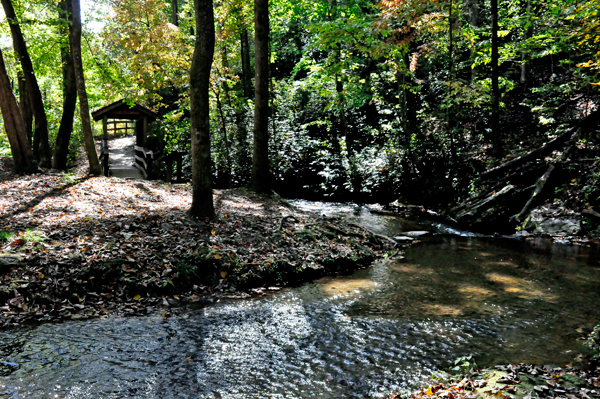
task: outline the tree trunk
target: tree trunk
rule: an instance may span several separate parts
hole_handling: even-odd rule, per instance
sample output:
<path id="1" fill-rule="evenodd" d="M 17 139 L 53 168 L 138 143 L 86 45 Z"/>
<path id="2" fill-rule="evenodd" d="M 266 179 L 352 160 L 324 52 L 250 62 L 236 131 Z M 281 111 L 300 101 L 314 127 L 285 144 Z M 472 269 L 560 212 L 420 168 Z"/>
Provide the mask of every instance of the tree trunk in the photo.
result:
<path id="1" fill-rule="evenodd" d="M 190 70 L 190 100 L 191 122 L 192 168 L 192 205 L 188 212 L 191 217 L 206 217 L 210 219 L 215 219 L 213 200 L 210 139 L 209 100 L 209 89 L 211 69 L 214 53 L 215 37 L 214 13 L 212 0 L 194 0 L 196 19 L 196 37 L 194 53 Z"/>
<path id="2" fill-rule="evenodd" d="M 523 47 L 522 56 L 521 71 L 520 82 L 525 85 L 527 82 L 527 69 L 529 60 L 529 56 L 527 48 L 527 43 L 528 39 L 532 37 L 533 31 L 533 22 L 531 16 L 532 0 L 527 0 L 527 26 L 525 30 Z"/>
<path id="3" fill-rule="evenodd" d="M 257 192 L 265 192 L 269 190 L 270 186 L 270 177 L 268 152 L 269 138 L 268 125 L 269 107 L 269 15 L 268 0 L 254 0 L 255 22 L 255 94 L 254 149 L 252 163 L 252 183 L 253 189 Z"/>
<path id="4" fill-rule="evenodd" d="M 448 30 L 449 36 L 449 49 L 448 47 L 449 53 L 448 59 L 449 69 L 449 79 L 452 83 L 454 74 L 453 67 L 454 69 L 453 56 L 453 29 L 454 25 L 453 12 L 453 4 L 452 0 L 449 3 L 448 22 L 449 32 Z"/>
<path id="5" fill-rule="evenodd" d="M 480 23 L 479 10 L 478 0 L 468 0 L 466 4 L 468 11 L 468 19 L 469 23 L 472 28 L 479 27 Z M 472 65 L 474 62 L 476 57 L 476 53 L 475 49 L 472 45 L 470 48 L 470 58 Z M 475 82 L 476 74 L 476 69 L 471 66 L 471 83 Z"/>
<path id="6" fill-rule="evenodd" d="M 24 123 L 21 114 L 19 106 L 12 90 L 10 80 L 7 73 L 2 52 L 0 49 L 0 109 L 2 114 L 5 129 L 11 148 L 14 164 L 14 170 L 16 173 L 27 172 L 35 172 L 37 168 L 34 163 L 34 157 L 28 141 Z"/>
<path id="7" fill-rule="evenodd" d="M 20 102 L 20 107 L 22 116 L 25 126 L 28 140 L 31 148 L 33 145 L 33 108 L 30 100 L 29 93 L 27 87 L 27 83 L 25 79 L 19 71 L 18 78 L 18 82 Z"/>
<path id="8" fill-rule="evenodd" d="M 232 171 L 231 162 L 230 147 L 229 140 L 227 132 L 226 120 L 222 105 L 220 98 L 220 91 L 215 90 L 214 92 L 217 103 L 217 108 L 221 122 L 221 126 L 223 138 L 223 142 L 225 149 L 225 153 L 227 169 L 227 176 L 228 186 L 231 190 L 232 186 Z"/>
<path id="9" fill-rule="evenodd" d="M 454 24 L 455 24 L 453 12 L 453 4 L 452 0 L 450 0 L 448 17 L 449 29 L 449 79 L 450 83 L 453 83 L 454 77 L 454 71 L 453 52 L 454 48 L 453 38 Z M 452 107 L 451 105 L 447 110 L 447 133 L 450 139 L 450 163 L 452 169 L 455 163 L 456 154 L 454 132 L 454 126 L 455 122 Z"/>
<path id="10" fill-rule="evenodd" d="M 251 97 L 252 89 L 251 75 L 252 76 L 250 57 L 249 42 L 247 27 L 242 24 L 240 34 L 241 45 L 242 79 L 243 101 L 239 101 L 236 111 L 236 117 L 237 133 L 236 137 L 237 143 L 237 163 L 241 172 L 244 173 L 251 170 L 251 158 L 248 143 L 248 129 L 246 123 L 246 107 L 247 103 L 245 100 Z M 246 178 L 249 176 L 246 174 Z"/>
<path id="11" fill-rule="evenodd" d="M 70 0 L 72 3 L 72 23 L 70 26 L 70 46 L 73 58 L 76 79 L 76 83 L 79 100 L 80 117 L 83 131 L 84 144 L 90 167 L 90 173 L 93 175 L 101 175 L 102 171 L 95 145 L 91 125 L 90 114 L 85 82 L 81 50 L 81 19 L 80 0 Z"/>
<path id="12" fill-rule="evenodd" d="M 559 136 L 548 142 L 541 147 L 519 157 L 506 162 L 498 166 L 484 172 L 479 176 L 482 178 L 488 179 L 498 175 L 512 168 L 541 157 L 547 155 L 567 142 L 578 129 L 584 129 L 598 123 L 600 120 L 600 110 L 596 110 L 567 131 Z"/>
<path id="13" fill-rule="evenodd" d="M 15 52 L 20 61 L 32 105 L 35 118 L 34 151 L 39 157 L 40 167 L 51 167 L 51 157 L 48 134 L 48 124 L 45 112 L 42 95 L 35 76 L 33 67 L 22 32 L 15 13 L 11 0 L 1 0 L 10 28 Z"/>
<path id="14" fill-rule="evenodd" d="M 350 186 L 353 194 L 358 195 L 362 192 L 362 181 L 357 165 L 356 160 L 354 139 L 351 136 L 348 127 L 345 111 L 344 87 L 340 77 L 336 77 L 336 90 L 338 97 L 338 103 L 340 128 L 341 132 L 345 139 L 347 156 L 349 167 Z"/>
<path id="15" fill-rule="evenodd" d="M 502 158 L 503 154 L 502 141 L 499 119 L 499 103 L 500 99 L 499 82 L 498 84 L 499 76 L 498 33 L 498 0 L 491 0 L 492 50 L 491 59 L 491 66 L 492 70 L 491 77 L 492 90 L 491 97 L 491 138 L 493 149 L 492 147 L 493 156 L 498 159 Z"/>
<path id="16" fill-rule="evenodd" d="M 250 61 L 249 38 L 247 29 L 244 24 L 241 28 L 240 38 L 241 36 L 241 50 L 242 72 L 242 82 L 244 94 L 244 98 L 250 98 L 252 90 L 252 86 L 251 77 L 252 74 Z"/>
<path id="17" fill-rule="evenodd" d="M 567 160 L 579 137 L 582 129 L 578 129 L 573 134 L 569 140 L 566 149 L 563 151 L 556 164 L 550 164 L 543 176 L 539 179 L 531 196 L 522 209 L 519 214 L 514 217 L 516 221 L 521 222 L 524 220 L 526 215 L 528 214 L 531 207 L 543 191 L 557 165 L 559 166 Z"/>
<path id="18" fill-rule="evenodd" d="M 171 0 L 172 10 L 172 24 L 176 26 L 179 26 L 178 15 L 178 0 Z"/>
<path id="19" fill-rule="evenodd" d="M 66 170 L 67 166 L 67 160 L 69 149 L 69 144 L 73 129 L 73 125 L 77 102 L 77 87 L 75 71 L 72 54 L 69 43 L 67 43 L 61 47 L 62 70 L 63 80 L 63 111 L 59 128 L 57 135 L 52 164 L 53 169 Z M 58 16 L 63 20 L 67 20 L 69 26 L 72 20 L 71 17 L 72 14 L 70 1 L 64 0 L 61 3 L 61 10 Z M 65 28 L 60 33 L 67 36 L 68 32 Z"/>

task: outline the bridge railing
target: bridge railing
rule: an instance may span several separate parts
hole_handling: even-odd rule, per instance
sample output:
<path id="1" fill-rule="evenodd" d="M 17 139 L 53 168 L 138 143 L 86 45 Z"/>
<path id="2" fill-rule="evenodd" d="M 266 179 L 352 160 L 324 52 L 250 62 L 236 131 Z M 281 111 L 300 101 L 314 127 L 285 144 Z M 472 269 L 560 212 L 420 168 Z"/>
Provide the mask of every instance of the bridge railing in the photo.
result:
<path id="1" fill-rule="evenodd" d="M 100 159 L 102 167 L 102 172 L 105 177 L 109 177 L 109 154 L 108 141 L 106 137 L 102 137 L 102 145 L 100 155 Z"/>
<path id="2" fill-rule="evenodd" d="M 162 166 L 164 163 L 165 170 L 165 174 L 162 179 L 167 182 L 172 182 L 172 177 L 173 165 L 175 162 L 176 170 L 175 168 L 176 176 L 176 183 L 183 183 L 183 175 L 182 171 L 183 161 L 183 156 L 189 154 L 184 151 L 174 151 L 169 154 L 165 155 L 161 157 L 156 160 L 156 164 Z"/>
<path id="3" fill-rule="evenodd" d="M 155 155 L 153 151 L 146 149 L 148 148 L 137 146 L 137 144 L 134 148 L 134 155 L 135 161 L 134 165 L 143 175 L 145 179 L 154 178 L 154 159 Z"/>

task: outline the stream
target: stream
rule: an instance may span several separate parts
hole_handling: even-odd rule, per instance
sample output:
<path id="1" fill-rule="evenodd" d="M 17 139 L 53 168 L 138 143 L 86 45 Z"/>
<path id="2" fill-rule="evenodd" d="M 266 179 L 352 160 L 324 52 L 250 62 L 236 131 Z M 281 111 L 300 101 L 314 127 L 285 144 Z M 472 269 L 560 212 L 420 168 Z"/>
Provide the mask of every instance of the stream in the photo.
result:
<path id="1" fill-rule="evenodd" d="M 50 324 L 0 331 L 0 398 L 386 398 L 390 393 L 415 388 L 427 381 L 435 370 L 448 369 L 458 357 L 473 354 L 479 366 L 522 362 L 565 366 L 579 353 L 582 338 L 600 319 L 600 257 L 598 251 L 579 246 L 556 244 L 546 240 L 523 241 L 511 238 L 481 237 L 461 232 L 439 223 L 414 221 L 373 213 L 365 207 L 295 201 L 295 206 L 325 214 L 342 214 L 377 232 L 393 236 L 410 230 L 427 230 L 433 232 L 407 248 L 403 258 L 382 261 L 348 276 L 328 277 L 293 288 L 285 288 L 275 294 L 248 300 L 223 301 L 205 308 L 184 308 L 175 316 L 116 317 Z"/>

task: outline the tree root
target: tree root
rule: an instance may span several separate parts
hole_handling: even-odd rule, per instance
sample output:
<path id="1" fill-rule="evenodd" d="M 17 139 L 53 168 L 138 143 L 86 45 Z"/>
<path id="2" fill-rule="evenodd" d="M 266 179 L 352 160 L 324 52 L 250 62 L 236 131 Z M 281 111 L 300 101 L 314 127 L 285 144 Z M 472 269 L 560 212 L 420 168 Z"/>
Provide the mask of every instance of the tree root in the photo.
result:
<path id="1" fill-rule="evenodd" d="M 286 216 L 284 216 L 280 221 L 276 229 L 274 230 L 279 231 L 281 231 L 286 220 L 292 220 L 297 223 L 301 222 L 295 217 L 290 215 Z"/>

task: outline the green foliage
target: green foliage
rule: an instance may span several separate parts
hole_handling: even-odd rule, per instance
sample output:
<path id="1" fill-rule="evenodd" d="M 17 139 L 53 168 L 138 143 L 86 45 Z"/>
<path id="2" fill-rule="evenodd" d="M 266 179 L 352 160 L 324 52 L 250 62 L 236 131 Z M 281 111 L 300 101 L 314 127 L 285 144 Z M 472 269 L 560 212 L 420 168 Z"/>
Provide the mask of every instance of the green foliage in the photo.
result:
<path id="1" fill-rule="evenodd" d="M 596 207 L 600 206 L 600 174 L 597 170 L 587 175 L 588 179 L 582 190 L 584 194 L 584 201 L 592 206 Z M 599 162 L 599 158 L 596 158 L 596 162 Z"/>
<path id="2" fill-rule="evenodd" d="M 472 369 L 477 369 L 478 367 L 472 355 L 460 357 L 454 361 L 454 366 L 450 369 L 457 374 L 462 375 L 468 374 Z"/>
<path id="3" fill-rule="evenodd" d="M 596 362 L 600 361 L 600 325 L 596 325 L 592 331 L 586 339 L 585 344 L 590 350 L 590 359 Z"/>
<path id="4" fill-rule="evenodd" d="M 14 233 L 12 232 L 0 230 L 0 242 L 7 242 L 11 240 L 14 236 Z"/>
<path id="5" fill-rule="evenodd" d="M 0 134 L 0 156 L 4 157 L 8 157 L 12 156 L 10 145 L 6 136 Z"/>

